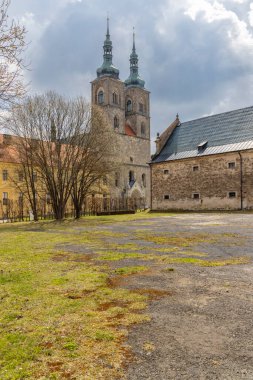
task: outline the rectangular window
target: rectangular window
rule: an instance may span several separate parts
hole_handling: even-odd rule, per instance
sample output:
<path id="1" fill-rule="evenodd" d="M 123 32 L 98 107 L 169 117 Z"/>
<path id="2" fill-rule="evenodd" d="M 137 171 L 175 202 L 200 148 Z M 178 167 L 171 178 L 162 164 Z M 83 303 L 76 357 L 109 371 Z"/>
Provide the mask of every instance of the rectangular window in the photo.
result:
<path id="1" fill-rule="evenodd" d="M 19 182 L 23 182 L 24 180 L 24 174 L 21 172 L 18 173 L 18 178 Z"/>
<path id="2" fill-rule="evenodd" d="M 234 191 L 232 191 L 228 193 L 228 197 L 231 198 L 236 198 L 236 192 Z"/>
<path id="3" fill-rule="evenodd" d="M 139 112 L 143 113 L 144 109 L 143 104 L 141 103 L 139 103 Z"/>
<path id="4" fill-rule="evenodd" d="M 22 203 L 23 201 L 23 192 L 20 192 L 19 195 L 18 199 L 19 203 Z"/>
<path id="5" fill-rule="evenodd" d="M 32 175 L 32 178 L 35 183 L 37 180 L 37 172 L 34 171 Z"/>
<path id="6" fill-rule="evenodd" d="M 231 169 L 235 169 L 235 162 L 229 162 L 228 164 L 228 168 Z"/>
<path id="7" fill-rule="evenodd" d="M 193 172 L 195 172 L 199 171 L 199 167 L 200 166 L 196 165 L 192 167 Z"/>
<path id="8" fill-rule="evenodd" d="M 3 170 L 2 175 L 3 181 L 7 181 L 8 179 L 8 170 Z"/>
<path id="9" fill-rule="evenodd" d="M 8 192 L 3 192 L 3 205 L 7 205 L 8 203 Z"/>
<path id="10" fill-rule="evenodd" d="M 164 174 L 167 175 L 169 174 L 169 170 L 165 169 L 167 170 L 164 170 Z"/>
<path id="11" fill-rule="evenodd" d="M 169 200 L 170 198 L 171 197 L 167 194 L 168 195 L 164 195 L 164 200 Z"/>
<path id="12" fill-rule="evenodd" d="M 200 199 L 200 194 L 198 193 L 193 193 L 193 196 L 192 194 L 193 199 Z"/>
<path id="13" fill-rule="evenodd" d="M 49 193 L 47 193 L 46 196 L 46 202 L 47 204 L 51 204 L 51 197 Z"/>

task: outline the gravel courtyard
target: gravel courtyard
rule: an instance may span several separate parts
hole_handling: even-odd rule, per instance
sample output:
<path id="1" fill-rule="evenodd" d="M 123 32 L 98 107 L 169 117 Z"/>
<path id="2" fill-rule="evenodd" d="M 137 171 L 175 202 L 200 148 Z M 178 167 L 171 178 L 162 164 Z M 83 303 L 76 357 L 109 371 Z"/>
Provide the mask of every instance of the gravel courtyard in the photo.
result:
<path id="1" fill-rule="evenodd" d="M 192 255 L 203 252 L 208 253 L 208 260 L 230 260 L 236 257 L 249 257 L 249 263 L 241 264 L 217 266 L 198 266 L 187 263 L 178 263 L 167 265 L 155 264 L 148 274 L 134 277 L 123 282 L 122 286 L 136 289 L 153 290 L 154 296 L 148 309 L 151 318 L 150 322 L 137 326 L 130 332 L 129 341 L 134 353 L 134 361 L 129 365 L 127 375 L 129 380 L 155 379 L 157 380 L 180 379 L 226 380 L 253 379 L 253 269 L 251 260 L 253 256 L 253 214 L 178 214 L 171 217 L 152 218 L 145 227 L 146 232 L 184 235 L 185 233 L 215 236 L 220 236 L 219 241 L 209 241 L 196 242 Z M 140 227 L 140 220 L 120 229 L 129 232 Z"/>

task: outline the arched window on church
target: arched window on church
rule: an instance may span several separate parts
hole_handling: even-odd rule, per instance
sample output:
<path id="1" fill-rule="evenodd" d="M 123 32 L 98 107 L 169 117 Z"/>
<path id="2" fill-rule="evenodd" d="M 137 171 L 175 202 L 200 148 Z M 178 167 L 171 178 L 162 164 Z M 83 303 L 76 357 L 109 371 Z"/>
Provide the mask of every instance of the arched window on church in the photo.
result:
<path id="1" fill-rule="evenodd" d="M 126 110 L 127 112 L 131 112 L 132 110 L 132 102 L 129 98 L 129 100 L 127 100 L 126 106 Z"/>
<path id="2" fill-rule="evenodd" d="M 98 104 L 100 104 L 104 103 L 104 93 L 101 89 L 98 94 Z"/>
<path id="3" fill-rule="evenodd" d="M 146 187 L 146 176 L 143 172 L 142 177 L 142 183 L 143 187 Z"/>
<path id="4" fill-rule="evenodd" d="M 119 127 L 119 119 L 116 115 L 114 118 L 114 129 L 118 129 Z"/>
<path id="5" fill-rule="evenodd" d="M 119 103 L 118 96 L 118 95 L 115 91 L 113 94 L 113 104 L 118 104 Z"/>
<path id="6" fill-rule="evenodd" d="M 133 184 L 135 180 L 134 176 L 134 172 L 133 171 L 129 171 L 129 182 L 130 186 L 133 185 Z"/>
<path id="7" fill-rule="evenodd" d="M 120 180 L 120 176 L 118 172 L 116 172 L 115 175 L 115 187 L 119 187 L 119 186 L 120 182 L 119 184 Z"/>
<path id="8" fill-rule="evenodd" d="M 141 124 L 141 136 L 145 136 L 146 134 L 146 129 L 145 124 L 143 121 Z"/>

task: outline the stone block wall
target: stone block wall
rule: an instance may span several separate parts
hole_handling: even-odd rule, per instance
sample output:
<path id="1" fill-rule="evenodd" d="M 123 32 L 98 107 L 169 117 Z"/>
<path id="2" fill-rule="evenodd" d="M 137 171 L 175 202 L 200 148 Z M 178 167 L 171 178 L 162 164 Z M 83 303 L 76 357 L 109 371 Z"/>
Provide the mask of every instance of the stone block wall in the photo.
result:
<path id="1" fill-rule="evenodd" d="M 192 158 L 188 159 L 171 161 L 160 163 L 153 163 L 151 166 L 151 184 L 152 210 L 230 210 L 245 209 L 253 209 L 253 151 L 245 151 L 241 153 L 242 161 L 238 152 Z"/>

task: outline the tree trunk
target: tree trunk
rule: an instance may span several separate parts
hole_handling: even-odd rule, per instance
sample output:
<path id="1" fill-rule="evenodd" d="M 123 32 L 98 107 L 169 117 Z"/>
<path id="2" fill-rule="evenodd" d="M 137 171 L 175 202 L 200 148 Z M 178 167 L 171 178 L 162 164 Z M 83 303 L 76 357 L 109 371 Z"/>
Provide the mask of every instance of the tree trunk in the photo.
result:
<path id="1" fill-rule="evenodd" d="M 75 205 L 75 219 L 80 219 L 81 215 L 81 207 L 80 209 L 79 205 Z"/>
<path id="2" fill-rule="evenodd" d="M 60 220 L 64 219 L 65 215 L 65 207 L 61 206 L 62 207 L 57 206 L 59 207 L 53 207 L 54 215 L 54 216 L 56 220 Z"/>

